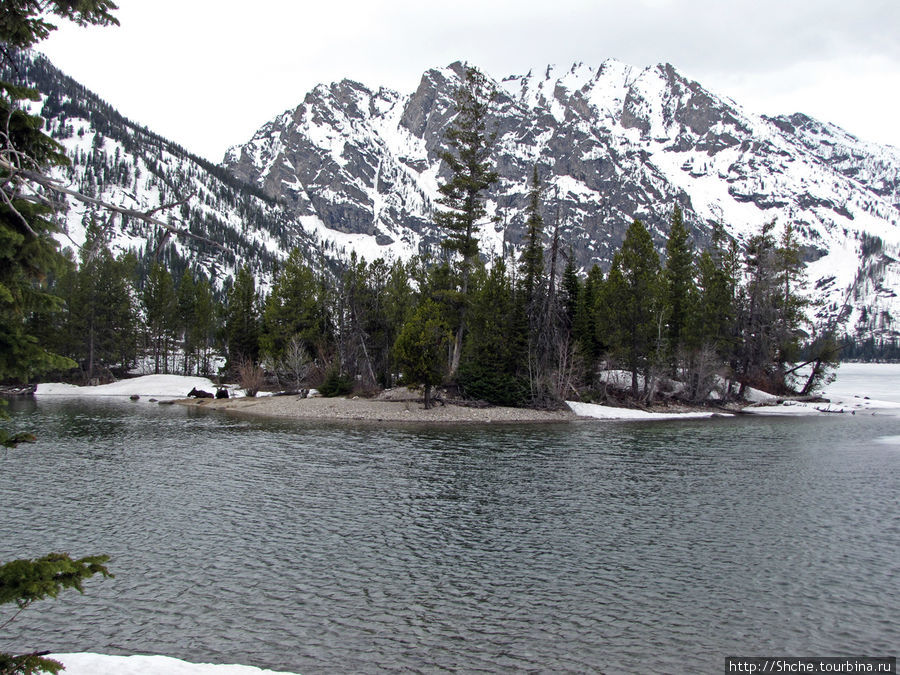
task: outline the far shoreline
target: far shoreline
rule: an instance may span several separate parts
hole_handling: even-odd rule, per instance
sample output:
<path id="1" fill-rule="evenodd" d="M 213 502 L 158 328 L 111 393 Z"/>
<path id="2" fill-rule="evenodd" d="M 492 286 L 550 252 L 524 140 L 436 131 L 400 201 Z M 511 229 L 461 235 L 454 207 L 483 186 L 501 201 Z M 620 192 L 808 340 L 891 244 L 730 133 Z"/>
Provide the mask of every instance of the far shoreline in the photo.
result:
<path id="1" fill-rule="evenodd" d="M 381 424 L 446 425 L 489 424 L 556 424 L 590 419 L 579 415 L 567 408 L 553 411 L 498 406 L 471 407 L 449 403 L 437 403 L 426 411 L 421 400 L 410 399 L 395 401 L 356 397 L 303 397 L 299 395 L 282 396 L 240 397 L 225 399 L 193 398 L 176 399 L 173 403 L 191 408 L 220 411 L 236 415 L 272 419 L 303 421 L 326 421 Z"/>

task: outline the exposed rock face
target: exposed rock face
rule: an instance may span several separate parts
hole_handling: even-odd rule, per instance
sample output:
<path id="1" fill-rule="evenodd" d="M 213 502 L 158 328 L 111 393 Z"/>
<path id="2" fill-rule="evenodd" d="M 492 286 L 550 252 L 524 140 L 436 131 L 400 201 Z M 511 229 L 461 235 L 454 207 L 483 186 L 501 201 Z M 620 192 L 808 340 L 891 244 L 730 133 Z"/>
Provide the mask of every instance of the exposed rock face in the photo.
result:
<path id="1" fill-rule="evenodd" d="M 489 255 L 511 250 L 523 238 L 528 180 L 536 164 L 544 186 L 543 209 L 548 231 L 558 222 L 564 245 L 584 268 L 595 263 L 607 268 L 633 217 L 644 221 L 662 251 L 673 204 L 680 204 L 698 247 L 707 243 L 713 222 L 722 222 L 733 236 L 742 238 L 772 219 L 792 223 L 801 236 L 810 266 L 811 283 L 822 289 L 833 309 L 866 278 L 874 288 L 890 288 L 900 250 L 900 153 L 894 148 L 864 143 L 837 128 L 800 114 L 772 119 L 746 114 L 735 102 L 717 97 L 667 64 L 641 69 L 610 60 L 596 68 L 578 65 L 564 71 L 553 69 L 499 80 L 489 125 L 495 134 L 495 163 L 500 179 L 487 199 L 492 220 L 481 227 L 482 249 Z M 302 105 L 265 125 L 248 144 L 230 150 L 224 166 L 331 230 L 372 237 L 383 255 L 404 255 L 437 245 L 441 235 L 431 226 L 438 185 L 448 172 L 439 158 L 464 68 L 460 63 L 425 72 L 415 92 L 405 95 L 348 81 L 313 89 Z M 892 262 L 866 264 L 862 240 L 875 232 Z M 900 309 L 885 292 L 879 316 L 894 316 Z M 863 332 L 876 327 L 867 320 L 858 325 Z"/>
<path id="2" fill-rule="evenodd" d="M 715 221 L 740 240 L 767 222 L 791 223 L 801 238 L 808 262 L 809 284 L 827 313 L 840 311 L 848 302 L 854 311 L 847 329 L 864 335 L 897 334 L 900 305 L 900 150 L 860 141 L 837 127 L 801 115 L 757 117 L 708 91 L 667 64 L 639 69 L 611 60 L 599 65 L 546 70 L 498 80 L 488 126 L 495 134 L 494 161 L 500 179 L 487 197 L 489 215 L 479 230 L 484 255 L 513 254 L 523 236 L 530 177 L 536 164 L 544 187 L 542 206 L 547 238 L 558 223 L 563 253 L 571 253 L 583 269 L 597 263 L 606 270 L 632 219 L 642 219 L 662 252 L 673 206 L 679 203 L 698 248 L 706 244 Z M 248 143 L 231 149 L 217 167 L 119 116 L 114 110 L 42 59 L 25 58 L 11 77 L 38 87 L 45 95 L 39 110 L 74 162 L 59 175 L 67 182 L 103 198 L 144 211 L 193 193 L 190 203 L 164 214 L 180 226 L 226 245 L 225 253 L 182 238 L 166 250 L 204 268 L 218 285 L 241 264 L 248 263 L 264 286 L 275 264 L 297 246 L 315 263 L 335 261 L 354 249 L 370 260 L 380 256 L 404 256 L 439 247 L 442 235 L 432 226 L 439 185 L 449 175 L 441 157 L 446 130 L 455 115 L 454 97 L 465 69 L 461 63 L 425 72 L 414 93 L 404 94 L 347 80 L 314 88 L 299 106 L 265 124 Z M 130 222 L 116 222 L 111 243 L 115 249 L 157 250 L 155 234 Z M 65 218 L 69 236 L 82 240 L 88 210 L 74 203 Z"/>

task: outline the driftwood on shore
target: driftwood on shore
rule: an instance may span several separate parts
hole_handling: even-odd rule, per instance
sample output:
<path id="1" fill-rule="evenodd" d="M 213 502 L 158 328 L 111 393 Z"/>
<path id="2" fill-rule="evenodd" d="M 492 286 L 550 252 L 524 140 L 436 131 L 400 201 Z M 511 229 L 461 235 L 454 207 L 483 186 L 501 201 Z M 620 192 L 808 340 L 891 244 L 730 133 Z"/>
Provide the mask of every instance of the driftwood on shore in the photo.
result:
<path id="1" fill-rule="evenodd" d="M 37 385 L 0 385 L 0 396 L 9 397 L 21 397 L 34 395 Z"/>

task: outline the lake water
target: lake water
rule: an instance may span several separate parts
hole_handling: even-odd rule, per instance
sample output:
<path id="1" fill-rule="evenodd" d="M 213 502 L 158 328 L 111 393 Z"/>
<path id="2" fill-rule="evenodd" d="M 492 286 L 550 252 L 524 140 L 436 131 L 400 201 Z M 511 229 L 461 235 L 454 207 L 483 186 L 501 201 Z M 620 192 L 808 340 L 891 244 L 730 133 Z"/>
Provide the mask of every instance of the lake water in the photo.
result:
<path id="1" fill-rule="evenodd" d="M 392 671 L 682 673 L 723 671 L 727 655 L 896 655 L 900 639 L 900 508 L 900 417 L 835 415 L 810 419 L 750 418 L 657 423 L 581 423 L 543 427 L 401 428 L 250 421 L 190 409 L 118 402 L 40 401 L 17 402 L 12 425 L 38 431 L 40 443 L 0 453 L 0 560 L 64 551 L 76 556 L 107 552 L 115 579 L 88 581 L 85 592 L 34 605 L 0 633 L 0 650 L 48 649 L 57 652 L 158 653 L 198 662 L 240 663 L 304 673 Z M 0 624 L 12 613 L 3 606 Z"/>

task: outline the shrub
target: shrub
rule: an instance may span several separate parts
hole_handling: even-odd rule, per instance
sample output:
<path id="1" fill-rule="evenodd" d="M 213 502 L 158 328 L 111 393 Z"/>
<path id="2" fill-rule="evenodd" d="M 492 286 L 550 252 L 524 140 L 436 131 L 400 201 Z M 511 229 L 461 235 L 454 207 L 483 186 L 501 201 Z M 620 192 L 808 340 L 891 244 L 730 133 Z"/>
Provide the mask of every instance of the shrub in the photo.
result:
<path id="1" fill-rule="evenodd" d="M 332 367 L 327 373 L 323 382 L 318 389 L 320 394 L 324 397 L 333 397 L 347 395 L 352 391 L 352 381 L 346 375 L 342 375 L 337 367 Z"/>

